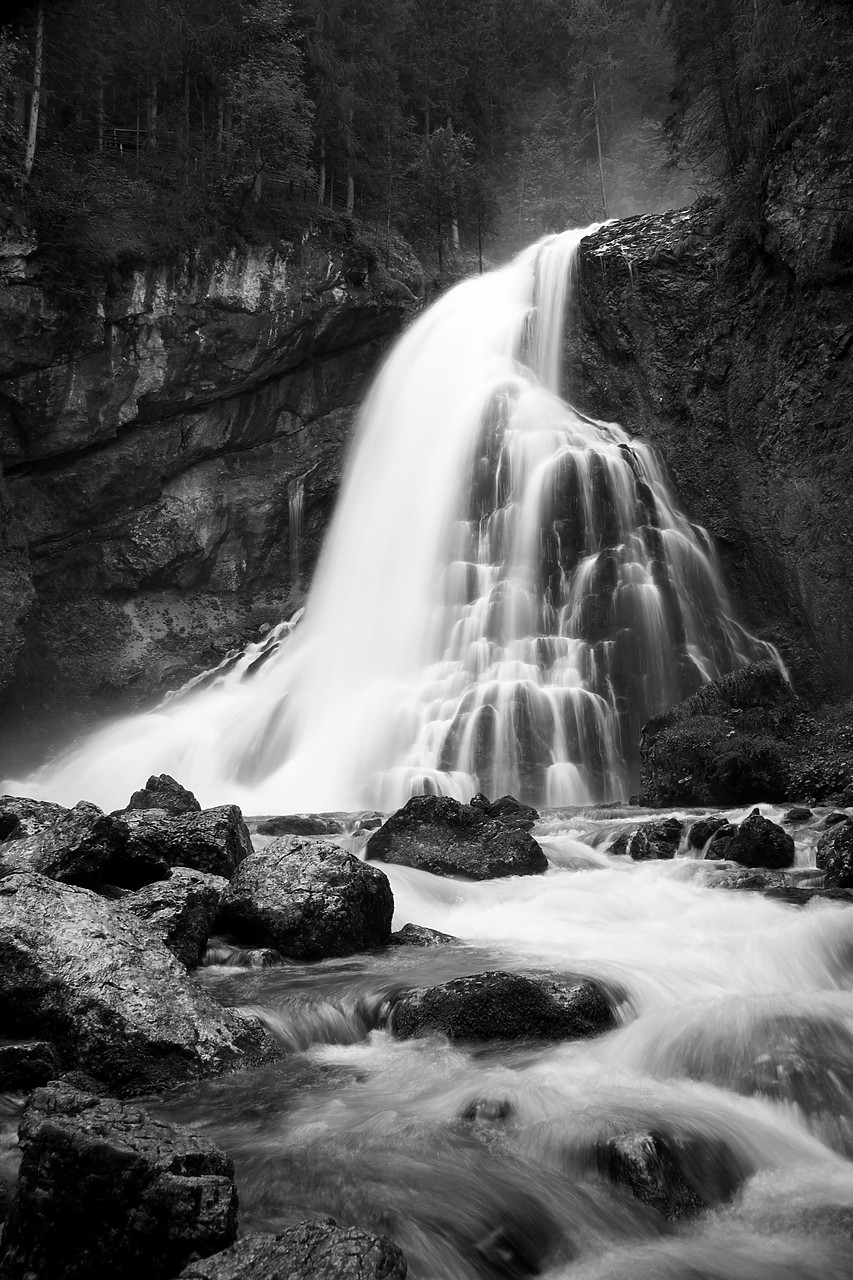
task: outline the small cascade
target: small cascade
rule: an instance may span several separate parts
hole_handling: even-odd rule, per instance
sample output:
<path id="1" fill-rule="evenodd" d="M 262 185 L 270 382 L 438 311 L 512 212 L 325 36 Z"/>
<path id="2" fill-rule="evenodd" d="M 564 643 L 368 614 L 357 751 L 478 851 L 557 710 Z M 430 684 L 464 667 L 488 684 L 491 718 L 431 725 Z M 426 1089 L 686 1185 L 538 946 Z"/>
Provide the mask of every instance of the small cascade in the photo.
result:
<path id="1" fill-rule="evenodd" d="M 504 269 L 460 284 L 420 318 L 396 345 L 365 402 L 344 485 L 300 628 L 259 664 L 240 661 L 148 715 L 132 717 L 91 738 L 77 753 L 21 786 L 61 799 L 88 795 L 110 805 L 121 803 L 146 772 L 172 772 L 210 804 L 226 796 L 254 812 L 397 807 L 414 793 L 515 795 L 538 806 L 594 803 L 625 796 L 636 786 L 639 730 L 645 720 L 728 670 L 776 652 L 747 634 L 733 618 L 710 541 L 676 509 L 653 451 L 616 424 L 593 420 L 563 399 L 562 359 L 578 244 L 585 231 L 571 231 L 536 244 Z M 289 484 L 291 573 L 298 581 L 305 476 Z"/>
<path id="2" fill-rule="evenodd" d="M 291 589 L 298 589 L 301 583 L 301 563 L 300 559 L 303 530 L 306 481 L 314 469 L 313 468 L 303 474 L 293 478 L 288 483 L 288 526 L 291 582 Z"/>

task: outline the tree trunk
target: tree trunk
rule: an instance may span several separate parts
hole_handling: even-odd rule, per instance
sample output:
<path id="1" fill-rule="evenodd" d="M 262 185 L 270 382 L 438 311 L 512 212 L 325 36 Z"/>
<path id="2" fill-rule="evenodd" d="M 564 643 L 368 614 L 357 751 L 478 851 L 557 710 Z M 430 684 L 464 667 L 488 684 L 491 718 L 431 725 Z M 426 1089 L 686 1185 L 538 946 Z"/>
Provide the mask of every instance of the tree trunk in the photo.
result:
<path id="1" fill-rule="evenodd" d="M 29 129 L 25 157 L 23 179 L 24 185 L 29 181 L 34 161 L 38 131 L 42 75 L 44 36 L 44 4 L 39 2 L 37 13 L 37 19 L 33 79 L 33 86 L 30 109 Z"/>
<path id="2" fill-rule="evenodd" d="M 97 148 L 99 152 L 103 152 L 105 143 L 105 95 L 103 82 L 99 82 L 96 94 L 96 119 L 97 141 Z"/>
<path id="3" fill-rule="evenodd" d="M 148 79 L 146 97 L 146 146 L 149 151 L 156 152 L 158 145 L 157 135 L 158 119 L 158 85 L 156 77 L 152 75 Z"/>
<path id="4" fill-rule="evenodd" d="M 348 167 L 346 177 L 346 211 L 347 215 L 352 216 L 354 209 L 355 194 L 354 179 L 353 174 Z"/>
<path id="5" fill-rule="evenodd" d="M 319 140 L 320 156 L 318 170 L 317 201 L 320 206 L 324 204 L 326 189 L 326 154 L 325 137 L 322 133 Z"/>
<path id="6" fill-rule="evenodd" d="M 224 134 L 225 102 L 224 95 L 221 90 L 217 90 L 217 106 L 215 130 L 215 154 L 217 158 L 221 157 L 224 152 Z"/>
<path id="7" fill-rule="evenodd" d="M 599 112 L 595 74 L 593 70 L 592 79 L 593 102 L 597 148 L 603 219 L 607 220 L 607 201 L 602 152 Z"/>

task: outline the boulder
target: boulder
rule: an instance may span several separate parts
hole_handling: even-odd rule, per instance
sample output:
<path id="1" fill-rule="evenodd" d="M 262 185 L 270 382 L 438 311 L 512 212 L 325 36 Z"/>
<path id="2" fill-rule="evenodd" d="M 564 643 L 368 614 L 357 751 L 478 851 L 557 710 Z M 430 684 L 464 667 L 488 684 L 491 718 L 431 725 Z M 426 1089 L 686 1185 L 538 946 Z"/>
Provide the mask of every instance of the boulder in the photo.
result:
<path id="1" fill-rule="evenodd" d="M 422 926 L 408 923 L 390 936 L 387 944 L 396 946 L 435 947 L 458 941 L 456 937 Z"/>
<path id="2" fill-rule="evenodd" d="M 813 813 L 811 809 L 805 806 L 793 806 L 784 815 L 783 821 L 789 824 L 799 824 L 808 821 L 813 817 Z"/>
<path id="3" fill-rule="evenodd" d="M 486 808 L 481 801 L 464 806 L 451 797 L 431 796 L 413 796 L 403 808 L 394 813 L 368 840 L 365 856 L 368 860 L 406 865 L 438 875 L 457 876 L 480 880 L 515 875 L 539 874 L 548 869 L 547 857 L 528 831 L 537 812 L 507 797 Z"/>
<path id="4" fill-rule="evenodd" d="M 745 820 L 736 827 L 734 833 L 723 840 L 719 831 L 705 856 L 711 858 L 724 858 L 749 868 L 763 868 L 771 870 L 779 870 L 794 865 L 795 847 L 792 837 L 777 824 L 763 817 L 756 807 Z"/>
<path id="5" fill-rule="evenodd" d="M 836 825 L 850 820 L 848 813 L 837 811 L 831 811 L 824 819 L 822 825 L 823 829 L 827 830 Z"/>
<path id="6" fill-rule="evenodd" d="M 168 774 L 150 776 L 145 787 L 133 793 L 126 808 L 133 810 L 159 810 L 175 814 L 201 811 L 201 806 L 195 796 Z"/>
<path id="7" fill-rule="evenodd" d="M 61 811 L 56 821 L 25 838 L 8 840 L 0 849 L 0 866 L 6 874 L 13 872 L 34 872 L 64 883 L 92 887 L 105 884 L 134 888 L 169 877 L 169 864 L 155 847 L 131 843 L 127 825 L 118 818 L 104 814 L 97 806 L 80 801 L 73 809 Z"/>
<path id="8" fill-rule="evenodd" d="M 824 884 L 826 888 L 837 889 L 853 888 L 853 821 L 845 817 L 844 821 L 832 825 L 819 839 L 816 850 L 816 865 L 824 874 Z"/>
<path id="9" fill-rule="evenodd" d="M 170 866 L 186 866 L 205 873 L 230 879 L 241 862 L 253 852 L 251 839 L 240 809 L 234 805 L 223 805 L 204 810 L 174 814 L 154 809 L 123 810 L 118 815 L 129 827 L 129 849 L 161 858 Z"/>
<path id="10" fill-rule="evenodd" d="M 44 1040 L 1 1040 L 0 1045 L 0 1091 L 25 1091 L 46 1083 L 60 1074 L 61 1069 L 58 1057 L 52 1043 Z"/>
<path id="11" fill-rule="evenodd" d="M 742 869 L 720 868 L 708 876 L 706 883 L 708 887 L 716 889 L 767 892 L 788 889 L 789 885 L 786 877 L 780 873 L 761 869 Z"/>
<path id="12" fill-rule="evenodd" d="M 596 1143 L 593 1155 L 596 1171 L 613 1183 L 626 1189 L 637 1199 L 669 1220 L 690 1218 L 702 1211 L 730 1200 L 742 1183 L 755 1170 L 745 1166 L 721 1141 L 698 1134 L 682 1134 L 677 1137 L 650 1130 L 613 1135 Z"/>
<path id="13" fill-rule="evenodd" d="M 258 834 L 271 836 L 294 835 L 324 836 L 344 834 L 344 824 L 340 819 L 324 815 L 304 814 L 292 814 L 269 817 L 259 822 L 256 829 Z"/>
<path id="14" fill-rule="evenodd" d="M 5 795 L 0 797 L 0 842 L 9 839 L 19 840 L 34 835 L 57 822 L 68 810 L 63 806 L 50 802 Z"/>
<path id="15" fill-rule="evenodd" d="M 631 832 L 622 832 L 608 849 L 609 853 L 616 855 L 629 855 L 634 861 L 669 859 L 674 858 L 678 850 L 685 824 L 678 819 L 673 817 L 655 822 L 644 824 Z"/>
<path id="16" fill-rule="evenodd" d="M 218 1252 L 234 1242 L 237 1228 L 237 1202 L 232 1160 L 194 1130 L 153 1120 L 138 1108 L 61 1086 L 36 1090 L 24 1112 L 18 1134 L 23 1153 L 18 1182 L 0 1247 L 0 1271 L 7 1280 L 32 1280 L 32 1276 L 53 1280 L 112 1280 L 120 1276 L 135 1280 L 170 1280 L 192 1259 Z"/>
<path id="17" fill-rule="evenodd" d="M 150 884 L 122 899 L 122 907 L 144 922 L 187 969 L 201 964 L 224 890 L 229 883 L 226 879 L 183 867 L 176 867 L 169 880 Z"/>
<path id="18" fill-rule="evenodd" d="M 479 793 L 469 802 L 471 807 L 478 808 L 490 819 L 501 821 L 508 825 L 530 830 L 539 819 L 539 812 L 532 807 L 524 804 L 511 795 L 506 795 L 491 803 L 484 794 Z"/>
<path id="19" fill-rule="evenodd" d="M 725 817 L 714 815 L 700 819 L 692 824 L 688 833 L 688 839 L 691 846 L 700 851 L 704 849 L 719 836 L 722 843 L 727 840 L 734 834 L 735 828 Z"/>
<path id="20" fill-rule="evenodd" d="M 559 981 L 498 971 L 493 971 L 458 978 L 438 986 L 399 991 L 389 1001 L 387 1024 L 393 1034 L 402 1040 L 438 1033 L 453 1041 L 474 1042 L 501 1040 L 541 1040 L 550 1041 L 581 1038 L 599 1034 L 615 1025 L 614 1015 L 604 989 L 593 980 L 582 977 L 569 977 Z"/>
<path id="21" fill-rule="evenodd" d="M 42 876 L 17 874 L 0 881 L 0 1024 L 9 1038 L 44 1038 L 52 1043 L 64 1069 L 78 1068 L 120 1095 L 148 1092 L 241 1065 L 250 1059 L 275 1056 L 274 1045 L 258 1022 L 232 1010 L 224 1010 L 191 979 L 168 949 L 132 914 L 84 888 L 64 885 Z"/>
<path id="22" fill-rule="evenodd" d="M 329 1218 L 300 1223 L 277 1235 L 248 1235 L 220 1254 L 191 1264 L 181 1275 L 180 1280 L 405 1280 L 408 1265 L 399 1247 L 385 1236 L 375 1236 L 354 1228 L 340 1228 Z"/>
<path id="23" fill-rule="evenodd" d="M 240 944 L 273 948 L 294 959 L 308 960 L 344 955 L 387 944 L 393 915 L 393 895 L 385 874 L 325 840 L 288 836 L 276 840 L 241 863 L 223 896 L 216 923 L 217 930 L 233 936 Z"/>

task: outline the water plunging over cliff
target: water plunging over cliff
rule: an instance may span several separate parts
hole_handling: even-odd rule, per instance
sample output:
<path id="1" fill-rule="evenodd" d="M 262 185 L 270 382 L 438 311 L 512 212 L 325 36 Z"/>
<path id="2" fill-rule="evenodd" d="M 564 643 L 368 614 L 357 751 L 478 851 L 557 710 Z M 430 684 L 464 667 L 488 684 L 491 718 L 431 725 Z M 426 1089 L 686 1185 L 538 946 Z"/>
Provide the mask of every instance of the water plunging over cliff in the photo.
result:
<path id="1" fill-rule="evenodd" d="M 72 801 L 85 794 L 107 805 L 123 803 L 146 772 L 169 771 L 211 804 L 226 795 L 253 812 L 372 806 L 389 810 L 424 789 L 467 798 L 477 791 L 515 794 L 536 804 L 566 805 L 606 799 L 631 791 L 636 771 L 636 746 L 642 721 L 710 679 L 769 651 L 733 621 L 709 541 L 675 509 L 652 451 L 617 425 L 590 420 L 561 398 L 565 314 L 580 230 L 543 240 L 500 271 L 465 282 L 439 300 L 396 344 L 365 403 L 345 482 L 302 624 L 286 640 L 151 713 L 129 718 L 95 736 L 27 788 Z"/>

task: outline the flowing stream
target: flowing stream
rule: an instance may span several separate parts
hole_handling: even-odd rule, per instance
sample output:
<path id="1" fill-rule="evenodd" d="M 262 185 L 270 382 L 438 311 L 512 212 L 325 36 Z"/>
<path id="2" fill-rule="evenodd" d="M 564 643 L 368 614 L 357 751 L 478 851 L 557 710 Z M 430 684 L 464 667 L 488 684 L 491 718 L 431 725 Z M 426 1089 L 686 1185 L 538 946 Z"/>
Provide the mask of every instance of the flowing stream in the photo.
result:
<path id="1" fill-rule="evenodd" d="M 850 1244 L 853 1225 L 853 930 L 849 905 L 823 900 L 803 910 L 747 893 L 708 888 L 709 864 L 684 854 L 669 862 L 633 863 L 605 850 L 626 819 L 583 810 L 546 815 L 534 831 L 550 858 L 546 875 L 476 883 L 444 879 L 406 867 L 387 866 L 396 902 L 395 928 L 411 920 L 456 935 L 458 942 L 435 949 L 397 947 L 336 961 L 259 969 L 209 966 L 201 974 L 218 999 L 258 1011 L 289 1053 L 280 1065 L 194 1086 L 148 1104 L 164 1117 L 197 1124 L 236 1159 L 242 1230 L 275 1230 L 320 1213 L 395 1237 L 408 1256 L 411 1280 L 485 1280 L 543 1275 L 554 1280 L 832 1280 L 853 1275 Z M 438 1038 L 401 1042 L 377 1027 L 377 1011 L 390 990 L 495 968 L 534 973 L 591 975 L 605 983 L 619 1009 L 619 1027 L 595 1039 L 556 1045 L 453 1046 Z M 672 1222 L 605 1176 L 595 1156 L 610 1139 L 646 1141 L 655 1134 L 683 1154 L 708 1209 Z M 799 876 L 809 877 L 818 819 L 797 831 Z"/>
<path id="2" fill-rule="evenodd" d="M 412 793 L 515 795 L 536 805 L 575 805 L 627 797 L 637 782 L 637 743 L 642 722 L 707 681 L 774 650 L 745 633 L 734 620 L 709 540 L 676 509 L 652 450 L 615 424 L 591 420 L 563 399 L 562 359 L 581 230 L 537 243 L 504 269 L 464 282 L 433 305 L 396 344 L 365 402 L 340 498 L 303 619 L 295 630 L 288 626 L 147 714 L 130 717 L 96 734 L 69 757 L 9 789 L 73 803 L 82 796 L 108 807 L 119 807 L 149 772 L 170 772 L 210 805 L 231 799 L 249 812 L 399 807 Z M 300 476 L 290 486 L 291 561 L 297 577 L 306 479 Z"/>

